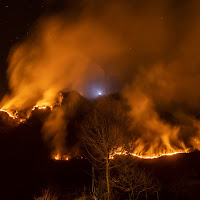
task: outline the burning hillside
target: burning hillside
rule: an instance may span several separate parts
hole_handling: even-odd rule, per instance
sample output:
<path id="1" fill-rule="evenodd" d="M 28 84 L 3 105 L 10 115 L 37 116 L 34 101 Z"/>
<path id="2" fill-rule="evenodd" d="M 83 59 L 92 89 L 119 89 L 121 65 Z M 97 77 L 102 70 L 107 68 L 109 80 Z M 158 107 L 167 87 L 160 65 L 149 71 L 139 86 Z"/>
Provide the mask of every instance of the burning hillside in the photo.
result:
<path id="1" fill-rule="evenodd" d="M 72 152 L 67 152 L 66 141 L 65 143 L 66 138 L 69 133 L 67 133 L 67 127 L 63 130 L 64 124 L 72 123 L 71 120 L 77 120 L 80 113 L 85 113 L 89 112 L 91 106 L 87 102 L 83 103 L 85 101 L 77 92 L 71 92 L 66 94 L 60 95 L 59 95 L 62 100 L 58 106 L 58 104 L 50 107 L 46 106 L 41 107 L 39 106 L 35 106 L 31 109 L 31 113 L 27 115 L 30 111 L 16 111 L 12 113 L 12 114 L 6 111 L 2 110 L 0 111 L 1 117 L 2 122 L 8 126 L 17 126 L 21 123 L 26 123 L 29 117 L 36 116 L 41 119 L 44 110 L 45 114 L 43 119 L 44 123 L 43 129 L 46 133 L 45 140 L 52 140 L 51 144 L 53 148 L 52 157 L 57 160 L 68 160 L 70 155 L 74 156 Z M 134 144 L 135 148 L 130 152 L 123 151 L 120 147 L 116 149 L 116 151 L 109 157 L 113 159 L 115 155 L 127 155 L 127 154 L 141 158 L 146 159 L 150 159 L 157 158 L 163 156 L 173 155 L 179 153 L 188 153 L 190 149 L 186 148 L 179 148 L 175 146 L 168 149 L 158 149 L 154 151 L 153 148 L 153 143 L 152 146 L 152 150 L 146 149 L 145 144 L 143 147 L 135 141 Z M 62 119 L 62 123 L 60 124 L 57 122 L 60 121 L 60 123 Z M 60 113 L 64 113 L 61 116 Z M 109 98 L 113 98 L 112 96 Z"/>
<path id="2" fill-rule="evenodd" d="M 35 117 L 42 120 L 43 126 L 42 131 L 44 134 L 43 139 L 49 144 L 52 151 L 52 158 L 56 160 L 69 160 L 69 157 L 79 156 L 81 153 L 77 144 L 81 142 L 80 136 L 77 132 L 77 124 L 81 124 L 82 118 L 86 117 L 90 114 L 92 107 L 94 107 L 97 102 L 102 99 L 111 99 L 108 101 L 119 101 L 122 105 L 124 100 L 118 97 L 118 95 L 111 95 L 108 97 L 101 97 L 94 102 L 88 100 L 84 98 L 74 91 L 66 93 L 59 94 L 59 104 L 57 100 L 53 106 L 35 106 L 29 110 L 8 112 L 5 110 L 1 110 L 0 113 L 2 124 L 8 126 L 15 127 L 22 123 L 25 124 L 32 118 Z M 121 147 L 120 146 L 120 142 L 114 149 L 110 155 L 110 159 L 112 159 L 117 155 L 132 155 L 132 156 L 144 159 L 151 159 L 158 158 L 164 156 L 170 156 L 181 153 L 188 153 L 198 148 L 196 146 L 188 145 L 187 147 L 187 140 L 186 142 L 182 139 L 174 138 L 177 139 L 176 143 L 171 140 L 170 136 L 164 136 L 165 132 L 163 132 L 163 137 L 166 139 L 162 141 L 162 140 L 158 138 L 156 143 L 146 143 L 142 139 L 142 137 L 137 135 L 137 130 L 134 126 L 134 133 L 128 136 L 129 137 L 131 149 L 128 151 Z M 194 143 L 198 144 L 198 140 L 194 138 Z M 70 139 L 71 145 L 67 139 L 73 137 L 75 138 Z M 101 109 L 104 110 L 105 109 L 102 105 Z M 110 108 L 115 112 L 115 108 Z M 152 138 L 153 141 L 155 138 Z"/>
<path id="3" fill-rule="evenodd" d="M 200 97 L 198 93 L 200 76 L 199 60 L 199 31 L 198 20 L 199 12 L 195 9 L 200 6 L 197 1 L 192 11 L 183 24 L 190 27 L 186 32 L 180 27 L 176 17 L 176 10 L 168 11 L 168 4 L 159 2 L 153 3 L 135 3 L 128 1 L 110 1 L 106 3 L 99 1 L 95 4 L 90 1 L 80 9 L 80 15 L 77 20 L 71 20 L 63 13 L 44 17 L 38 20 L 37 24 L 38 28 L 34 38 L 28 38 L 16 46 L 16 50 L 11 52 L 9 56 L 7 73 L 10 92 L 4 96 L 0 104 L 0 109 L 1 120 L 14 127 L 27 121 L 36 111 L 49 110 L 48 116 L 44 119 L 42 130 L 43 138 L 52 150 L 52 155 L 58 159 L 66 155 L 79 154 L 80 136 L 72 133 L 79 130 L 78 124 L 94 110 L 98 100 L 89 102 L 85 97 L 94 97 L 88 88 L 96 87 L 95 93 L 102 97 L 102 90 L 112 100 L 110 93 L 117 90 L 129 109 L 128 115 L 134 120 L 129 121 L 129 127 L 134 129 L 134 133 L 128 135 L 131 146 L 130 154 L 143 158 L 155 158 L 165 155 L 172 155 L 178 153 L 185 153 L 195 149 L 200 149 Z M 111 157 L 117 154 L 128 154 L 126 150 L 119 150 L 122 144 L 118 144 L 112 152 Z M 60 91 L 68 92 L 72 90 L 79 91 L 69 94 L 63 102 L 63 95 L 58 95 Z M 108 73 L 112 77 L 117 77 L 117 84 L 110 86 L 110 79 Z M 87 102 L 87 106 L 80 112 L 82 99 Z M 122 129 L 120 133 L 111 131 L 111 136 L 121 135 Z M 103 9 L 102 14 L 98 15 L 99 8 Z M 109 130 L 118 127 L 117 122 Z M 177 33 L 181 33 L 182 37 L 177 37 Z M 168 20 L 167 24 L 163 19 Z M 98 80 L 96 85 L 94 80 Z"/>

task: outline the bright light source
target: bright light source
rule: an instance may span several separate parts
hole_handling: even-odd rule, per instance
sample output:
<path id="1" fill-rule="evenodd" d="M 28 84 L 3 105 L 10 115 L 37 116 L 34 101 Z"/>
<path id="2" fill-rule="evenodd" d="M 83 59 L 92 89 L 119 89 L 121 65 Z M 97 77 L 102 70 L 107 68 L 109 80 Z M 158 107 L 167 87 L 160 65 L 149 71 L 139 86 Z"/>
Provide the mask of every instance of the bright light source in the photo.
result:
<path id="1" fill-rule="evenodd" d="M 102 94 L 102 92 L 98 92 L 98 95 L 101 96 Z"/>

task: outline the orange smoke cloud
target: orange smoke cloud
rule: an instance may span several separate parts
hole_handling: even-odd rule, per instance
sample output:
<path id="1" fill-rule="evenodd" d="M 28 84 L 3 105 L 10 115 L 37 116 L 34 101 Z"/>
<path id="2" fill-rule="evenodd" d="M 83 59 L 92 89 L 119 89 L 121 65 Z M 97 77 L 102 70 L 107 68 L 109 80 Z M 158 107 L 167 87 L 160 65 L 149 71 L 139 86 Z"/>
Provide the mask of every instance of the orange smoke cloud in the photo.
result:
<path id="1" fill-rule="evenodd" d="M 65 111 L 64 107 L 56 107 L 50 114 L 48 118 L 45 122 L 43 128 L 44 135 L 44 139 L 49 145 L 50 143 L 50 148 L 52 149 L 53 155 L 59 157 L 60 160 L 61 155 L 65 155 L 67 153 L 66 150 L 66 146 L 65 142 L 66 132 L 67 122 L 65 119 Z"/>
<path id="2" fill-rule="evenodd" d="M 68 26 L 61 17 L 53 17 L 49 19 L 43 19 L 40 23 L 40 29 L 36 35 L 36 38 L 32 38 L 19 45 L 15 52 L 9 57 L 9 66 L 8 70 L 9 84 L 11 94 L 5 96 L 1 103 L 3 109 L 25 109 L 37 105 L 41 106 L 45 105 L 49 106 L 53 104 L 56 96 L 58 92 L 73 89 L 81 92 L 82 86 L 85 81 L 91 78 L 100 76 L 97 72 L 100 70 L 92 69 L 99 67 L 93 64 L 92 55 L 95 51 L 98 54 L 102 55 L 106 54 L 111 55 L 119 50 L 112 45 L 107 35 L 92 22 L 88 22 L 86 21 L 79 24 Z M 109 48 L 110 45 L 113 48 Z"/>
<path id="3" fill-rule="evenodd" d="M 84 7 L 81 11 L 80 16 L 73 20 L 65 13 L 41 18 L 38 23 L 38 30 L 33 38 L 29 38 L 17 47 L 15 52 L 10 55 L 8 72 L 10 94 L 6 95 L 1 102 L 1 109 L 8 110 L 18 110 L 30 108 L 36 105 L 41 106 L 52 106 L 59 91 L 76 90 L 83 93 L 86 82 L 95 77 L 102 77 L 105 71 L 119 78 L 127 86 L 122 89 L 122 93 L 128 101 L 135 119 L 135 126 L 138 133 L 132 137 L 136 142 L 135 151 L 139 154 L 156 154 L 170 152 L 193 147 L 199 149 L 199 136 L 200 96 L 197 91 L 200 83 L 200 71 L 199 66 L 200 62 L 199 51 L 200 42 L 199 35 L 199 19 L 198 15 L 199 1 L 194 1 L 193 6 L 189 11 L 181 7 L 179 11 L 170 1 L 122 1 L 98 1 L 85 1 Z M 44 130 L 50 138 L 56 141 L 54 146 L 61 154 L 64 144 L 58 140 L 63 139 L 66 126 L 63 122 L 64 113 L 57 107 L 44 126 Z M 57 126 L 49 132 L 55 119 L 59 122 L 59 126 L 64 126 L 57 131 Z M 167 113 L 171 116 L 169 120 L 165 120 Z M 60 132 L 60 136 L 56 136 L 56 132 Z"/>

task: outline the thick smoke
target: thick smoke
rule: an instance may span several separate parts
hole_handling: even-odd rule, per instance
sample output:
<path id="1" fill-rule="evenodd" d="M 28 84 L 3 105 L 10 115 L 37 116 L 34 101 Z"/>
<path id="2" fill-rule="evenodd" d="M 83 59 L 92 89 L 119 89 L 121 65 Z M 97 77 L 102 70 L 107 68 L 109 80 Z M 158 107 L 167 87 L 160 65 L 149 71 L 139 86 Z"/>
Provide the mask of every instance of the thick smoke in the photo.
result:
<path id="1" fill-rule="evenodd" d="M 50 146 L 50 147 L 52 151 L 52 156 L 58 158 L 56 159 L 61 159 L 61 155 L 66 155 L 67 153 L 66 145 L 65 140 L 67 133 L 67 120 L 65 120 L 65 116 L 66 108 L 64 107 L 56 107 L 50 114 L 48 118 L 44 124 L 42 131 L 44 132 L 44 140 L 51 145 Z"/>
<path id="2" fill-rule="evenodd" d="M 80 99 L 80 95 L 76 92 L 70 92 L 67 96 L 63 101 L 61 106 L 56 106 L 51 112 L 44 124 L 42 130 L 44 138 L 45 141 L 49 144 L 52 151 L 52 155 L 54 158 L 61 159 L 65 159 L 68 158 L 64 156 L 69 156 L 71 153 L 67 147 L 66 140 L 66 139 L 68 135 L 68 126 L 70 122 L 74 117 L 77 111 L 77 107 Z M 73 148 L 69 149 L 75 154 Z"/>
<path id="3" fill-rule="evenodd" d="M 88 81 L 102 76 L 102 71 L 97 69 L 100 65 L 105 72 L 118 77 L 123 82 L 124 86 L 122 93 L 132 108 L 132 113 L 135 119 L 135 125 L 138 130 L 134 136 L 137 144 L 136 151 L 142 153 L 143 151 L 157 153 L 192 147 L 198 148 L 200 107 L 200 97 L 198 90 L 200 83 L 200 62 L 199 51 L 200 41 L 199 15 L 200 3 L 196 1 L 182 3 L 170 0 L 134 1 L 125 0 L 95 1 L 82 1 L 79 15 L 72 19 L 65 12 L 52 16 L 45 16 L 39 20 L 37 30 L 34 37 L 28 39 L 17 47 L 15 52 L 9 56 L 9 62 L 8 75 L 11 94 L 5 96 L 1 103 L 3 109 L 23 109 L 38 105 L 52 105 L 58 92 L 73 89 L 83 93 Z M 63 115 L 54 115 L 61 116 L 60 121 Z M 45 126 L 48 127 L 48 121 Z"/>

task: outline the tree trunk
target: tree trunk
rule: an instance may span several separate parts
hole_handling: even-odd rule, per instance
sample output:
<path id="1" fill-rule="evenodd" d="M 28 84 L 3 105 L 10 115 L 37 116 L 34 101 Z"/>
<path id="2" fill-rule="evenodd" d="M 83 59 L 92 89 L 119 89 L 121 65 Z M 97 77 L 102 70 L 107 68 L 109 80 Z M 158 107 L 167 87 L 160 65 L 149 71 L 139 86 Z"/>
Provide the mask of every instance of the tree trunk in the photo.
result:
<path id="1" fill-rule="evenodd" d="M 93 196 L 95 192 L 95 177 L 94 166 L 92 166 L 92 192 Z"/>
<path id="2" fill-rule="evenodd" d="M 157 190 L 157 200 L 159 200 L 159 195 Z"/>
<path id="3" fill-rule="evenodd" d="M 110 176 L 109 178 L 110 174 L 109 163 L 109 158 L 106 158 L 106 176 L 107 190 L 107 199 L 110 200 Z"/>

